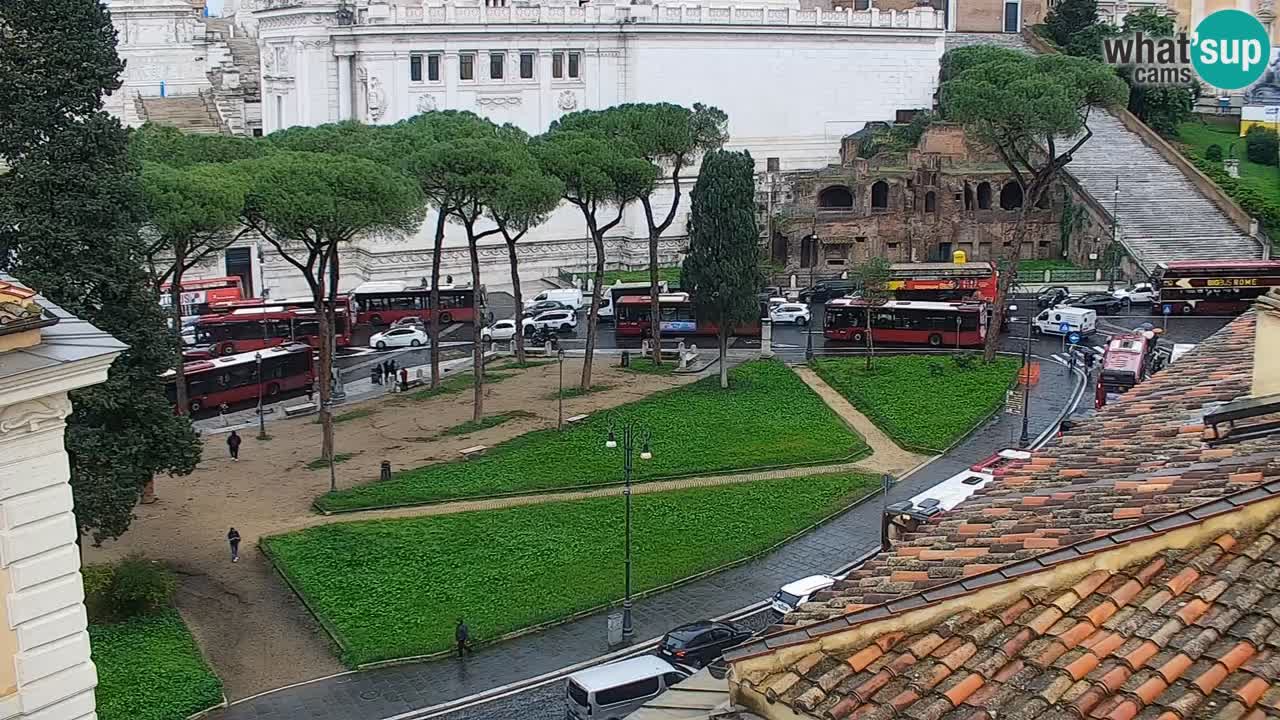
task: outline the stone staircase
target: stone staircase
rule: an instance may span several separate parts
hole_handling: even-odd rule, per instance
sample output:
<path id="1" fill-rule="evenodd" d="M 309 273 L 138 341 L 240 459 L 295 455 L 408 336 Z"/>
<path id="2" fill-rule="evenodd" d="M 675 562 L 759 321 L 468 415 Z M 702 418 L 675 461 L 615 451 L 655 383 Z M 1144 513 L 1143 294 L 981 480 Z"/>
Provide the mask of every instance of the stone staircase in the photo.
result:
<path id="1" fill-rule="evenodd" d="M 221 134 L 225 132 L 216 112 L 212 110 L 201 95 L 162 97 L 138 97 L 143 120 L 177 128 L 186 132 L 201 134 Z"/>
<path id="2" fill-rule="evenodd" d="M 256 38 L 248 35 L 237 29 L 229 18 L 205 18 L 208 39 L 211 44 L 225 44 L 229 54 L 226 62 L 239 73 L 239 87 L 243 90 L 246 101 L 254 102 L 260 100 L 260 53 Z"/>

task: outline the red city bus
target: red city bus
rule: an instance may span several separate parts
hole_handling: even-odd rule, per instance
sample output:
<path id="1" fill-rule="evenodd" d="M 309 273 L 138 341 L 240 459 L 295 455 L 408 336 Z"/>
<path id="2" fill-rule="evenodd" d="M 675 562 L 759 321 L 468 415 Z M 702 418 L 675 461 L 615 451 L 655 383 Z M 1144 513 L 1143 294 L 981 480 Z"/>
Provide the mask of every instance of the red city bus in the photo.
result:
<path id="1" fill-rule="evenodd" d="M 1250 308 L 1256 298 L 1280 286 L 1280 261 L 1262 260 L 1239 260 L 1235 261 L 1175 261 L 1159 264 L 1153 284 L 1159 298 L 1151 305 L 1153 314 L 1191 315 L 1231 315 L 1243 313 Z"/>
<path id="2" fill-rule="evenodd" d="M 214 303 L 242 300 L 241 278 L 236 276 L 184 280 L 181 285 L 180 301 L 184 320 L 207 314 Z M 167 308 L 171 305 L 170 284 L 166 283 L 161 286 L 159 301 L 161 305 Z"/>
<path id="3" fill-rule="evenodd" d="M 717 336 L 720 328 L 713 321 L 697 317 L 691 295 L 687 293 L 659 294 L 660 329 L 662 336 Z M 616 299 L 615 333 L 617 337 L 649 338 L 651 334 L 651 315 L 650 298 L 645 295 L 624 295 Z M 759 319 L 739 326 L 731 334 L 737 337 L 759 337 L 761 332 Z"/>
<path id="4" fill-rule="evenodd" d="M 201 317 L 195 323 L 195 346 L 206 348 L 212 356 L 223 356 L 291 343 L 303 343 L 319 348 L 319 323 L 315 311 L 310 308 L 289 309 L 273 305 L 255 308 L 243 308 Z M 344 307 L 335 310 L 335 343 L 340 347 L 351 345 L 350 316 Z"/>
<path id="5" fill-rule="evenodd" d="M 279 307 L 283 309 L 313 309 L 314 301 L 308 297 L 293 298 L 274 299 L 264 298 L 251 298 L 238 300 L 211 302 L 208 313 L 212 315 L 223 314 L 239 309 L 250 308 L 258 308 L 266 306 Z M 340 294 L 335 299 L 335 310 L 345 310 L 349 313 L 354 314 L 350 295 Z"/>
<path id="6" fill-rule="evenodd" d="M 934 347 L 977 347 L 983 345 L 987 333 L 988 309 L 986 303 L 961 303 L 894 300 L 871 306 L 871 337 L 874 344 L 928 345 Z M 829 339 L 865 343 L 867 330 L 867 302 L 856 298 L 840 298 L 826 303 L 823 335 Z"/>
<path id="7" fill-rule="evenodd" d="M 963 263 L 895 263 L 890 266 L 888 289 L 896 300 L 906 300 L 951 302 L 980 301 L 990 303 L 995 302 L 998 280 L 998 272 L 991 262 L 967 262 Z"/>
<path id="8" fill-rule="evenodd" d="M 387 325 L 406 317 L 419 317 L 424 323 L 430 321 L 431 315 L 430 298 L 431 288 L 422 286 L 410 286 L 404 281 L 365 282 L 351 293 L 355 307 L 357 323 L 363 325 Z M 454 322 L 472 322 L 474 317 L 473 289 L 469 287 L 443 286 L 439 288 L 440 302 L 440 322 L 445 325 Z M 480 287 L 482 304 L 484 301 L 484 288 Z"/>
<path id="9" fill-rule="evenodd" d="M 285 345 L 213 359 L 185 363 L 184 368 L 189 408 L 191 412 L 257 399 L 260 392 L 264 398 L 272 398 L 286 392 L 310 388 L 314 382 L 313 349 L 297 342 Z M 176 371 L 170 370 L 163 376 L 167 383 L 166 390 L 171 405 L 176 402 Z M 261 357 L 262 378 L 258 377 L 259 353 Z"/>
<path id="10" fill-rule="evenodd" d="M 1102 362 L 1102 369 L 1099 384 L 1106 393 L 1123 393 L 1145 379 L 1154 371 L 1153 364 L 1157 345 L 1155 332 L 1149 331 L 1112 337 L 1108 344 Z"/>

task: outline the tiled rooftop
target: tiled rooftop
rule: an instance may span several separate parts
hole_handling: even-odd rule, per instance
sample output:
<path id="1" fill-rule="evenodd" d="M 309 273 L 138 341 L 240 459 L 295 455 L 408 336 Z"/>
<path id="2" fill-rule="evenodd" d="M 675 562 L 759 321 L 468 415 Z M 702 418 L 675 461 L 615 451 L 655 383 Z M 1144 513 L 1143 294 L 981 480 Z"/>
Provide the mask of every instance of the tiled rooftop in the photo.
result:
<path id="1" fill-rule="evenodd" d="M 42 296 L 35 295 L 33 299 L 44 310 L 45 316 L 57 323 L 42 327 L 39 345 L 5 352 L 0 363 L 0 379 L 27 373 L 34 373 L 63 364 L 119 353 L 128 347 L 87 322 L 75 317 Z M 0 284 L 30 293 L 28 288 L 10 276 L 0 272 Z"/>

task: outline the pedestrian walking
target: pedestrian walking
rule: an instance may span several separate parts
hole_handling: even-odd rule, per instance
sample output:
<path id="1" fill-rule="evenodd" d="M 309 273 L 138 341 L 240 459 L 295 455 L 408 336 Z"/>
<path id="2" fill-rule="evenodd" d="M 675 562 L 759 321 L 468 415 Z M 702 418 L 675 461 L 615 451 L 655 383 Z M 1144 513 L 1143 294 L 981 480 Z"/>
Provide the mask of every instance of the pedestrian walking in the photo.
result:
<path id="1" fill-rule="evenodd" d="M 388 379 L 392 379 L 393 377 L 392 365 L 390 360 L 385 360 L 382 365 L 382 370 L 384 382 Z"/>
<path id="2" fill-rule="evenodd" d="M 1095 363 L 1096 354 L 1091 351 L 1085 355 L 1084 361 L 1086 372 L 1086 374 L 1091 374 Z"/>
<path id="3" fill-rule="evenodd" d="M 1077 357 L 1077 353 L 1074 349 L 1068 352 L 1068 371 L 1070 375 L 1073 372 L 1076 365 Z"/>
<path id="4" fill-rule="evenodd" d="M 458 618 L 457 624 L 455 630 L 455 638 L 457 646 L 458 657 L 462 658 L 464 653 L 469 654 L 471 653 L 469 629 L 462 618 Z"/>
<path id="5" fill-rule="evenodd" d="M 238 461 L 239 450 L 241 445 L 242 439 L 234 429 L 227 438 L 227 443 L 230 455 L 233 461 Z"/>
<path id="6" fill-rule="evenodd" d="M 400 371 L 401 388 L 401 392 L 407 392 L 409 388 L 409 376 L 407 368 L 402 368 Z"/>
<path id="7" fill-rule="evenodd" d="M 230 548 L 232 563 L 238 563 L 238 551 L 241 537 L 236 528 L 231 527 L 227 534 L 227 538 Z"/>
<path id="8" fill-rule="evenodd" d="M 371 368 L 370 378 L 372 383 L 379 385 L 383 384 L 384 369 L 382 365 L 379 364 Z"/>
<path id="9" fill-rule="evenodd" d="M 314 383 L 308 383 L 306 386 L 306 393 L 308 402 L 313 401 L 314 391 Z"/>

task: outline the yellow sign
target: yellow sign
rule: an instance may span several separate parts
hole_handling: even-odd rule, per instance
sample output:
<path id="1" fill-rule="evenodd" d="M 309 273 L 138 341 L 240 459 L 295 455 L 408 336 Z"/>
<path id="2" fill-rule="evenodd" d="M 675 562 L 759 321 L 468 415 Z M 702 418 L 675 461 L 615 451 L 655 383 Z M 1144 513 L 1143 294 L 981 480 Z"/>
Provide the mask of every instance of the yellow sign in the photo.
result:
<path id="1" fill-rule="evenodd" d="M 1206 280 L 1206 287 L 1234 287 L 1257 286 L 1258 282 L 1257 278 L 1210 278 Z"/>

